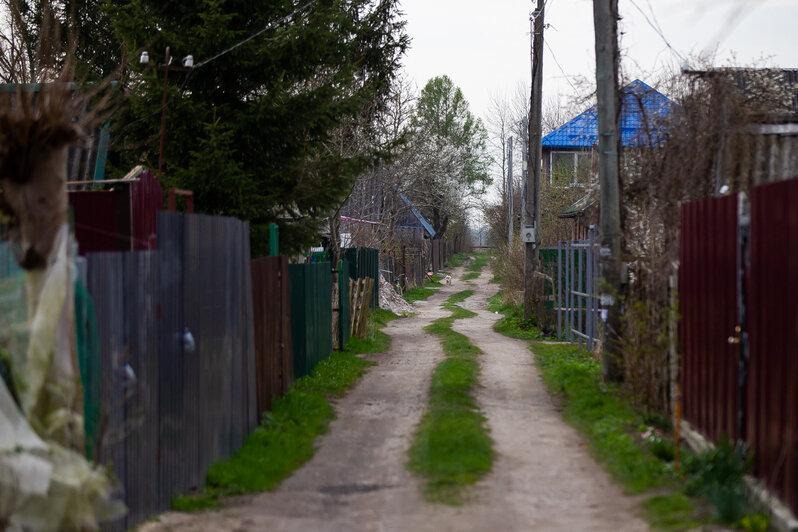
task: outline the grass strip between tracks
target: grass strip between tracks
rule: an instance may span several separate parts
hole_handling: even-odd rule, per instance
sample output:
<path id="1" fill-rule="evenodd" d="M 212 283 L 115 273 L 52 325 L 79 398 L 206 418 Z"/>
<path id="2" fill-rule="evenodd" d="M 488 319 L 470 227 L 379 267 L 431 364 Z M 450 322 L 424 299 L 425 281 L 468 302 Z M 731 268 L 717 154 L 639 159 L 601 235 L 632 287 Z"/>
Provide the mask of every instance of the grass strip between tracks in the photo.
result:
<path id="1" fill-rule="evenodd" d="M 439 319 L 426 327 L 425 331 L 440 337 L 446 359 L 437 366 L 431 378 L 428 408 L 417 429 L 407 465 L 411 471 L 425 477 L 424 494 L 428 501 L 460 506 L 464 501 L 466 487 L 474 483 L 490 471 L 494 455 L 485 418 L 479 411 L 472 393 L 478 379 L 479 367 L 476 357 L 482 352 L 469 341 L 467 337 L 452 330 L 454 320 L 473 317 L 477 314 L 456 305 L 473 294 L 472 289 L 455 293 L 443 304 L 443 308 L 452 311 L 451 316 Z"/>
<path id="2" fill-rule="evenodd" d="M 297 468 L 313 457 L 315 438 L 327 432 L 330 421 L 336 416 L 327 398 L 343 396 L 373 363 L 356 356 L 362 354 L 382 352 L 388 349 L 389 338 L 378 329 L 399 316 L 380 308 L 371 310 L 365 339 L 352 338 L 344 350 L 335 352 L 318 364 L 311 375 L 297 380 L 286 394 L 274 401 L 271 411 L 263 415 L 261 425 L 250 434 L 242 447 L 230 458 L 213 464 L 206 475 L 206 485 L 201 493 L 176 496 L 172 501 L 172 508 L 181 511 L 196 511 L 220 506 L 219 497 L 274 489 Z"/>

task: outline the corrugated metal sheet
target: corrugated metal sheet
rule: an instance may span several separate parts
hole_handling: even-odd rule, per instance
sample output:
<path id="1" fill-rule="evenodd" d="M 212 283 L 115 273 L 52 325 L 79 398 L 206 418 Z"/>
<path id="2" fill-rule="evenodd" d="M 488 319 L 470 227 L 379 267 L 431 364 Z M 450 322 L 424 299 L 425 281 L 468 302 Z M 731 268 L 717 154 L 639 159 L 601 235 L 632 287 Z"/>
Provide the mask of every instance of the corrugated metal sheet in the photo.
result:
<path id="1" fill-rule="evenodd" d="M 622 98 L 620 124 L 621 145 L 626 146 L 647 145 L 660 143 L 664 134 L 660 129 L 653 127 L 657 120 L 666 117 L 674 103 L 666 97 L 640 80 L 635 80 L 619 90 Z M 598 128 L 596 106 L 595 105 L 542 138 L 542 148 L 587 149 L 597 144 Z"/>
<path id="2" fill-rule="evenodd" d="M 131 512 L 124 521 L 108 529 L 128 529 L 153 514 L 168 508 L 173 496 L 204 485 L 206 471 L 213 462 L 231 456 L 257 423 L 252 298 L 248 224 L 229 218 L 161 212 L 158 218 L 158 251 L 88 254 L 88 285 L 95 302 L 102 377 L 103 417 L 108 420 L 99 455 L 103 462 L 111 464 L 125 490 L 125 500 Z M 130 380 L 127 364 L 135 375 L 135 381 Z"/>
<path id="3" fill-rule="evenodd" d="M 126 186 L 119 190 L 111 191 L 75 191 L 69 192 L 68 196 L 74 219 L 75 237 L 78 243 L 80 255 L 92 252 L 113 251 L 128 251 L 132 249 L 131 240 L 130 195 Z"/>
<path id="4" fill-rule="evenodd" d="M 158 212 L 164 209 L 164 193 L 160 185 L 148 168 L 139 174 L 139 181 L 131 183 L 130 188 L 133 245 L 135 250 L 154 249 L 156 245 L 157 225 L 156 221 Z"/>
<path id="5" fill-rule="evenodd" d="M 339 270 L 338 274 L 339 288 L 339 299 L 338 304 L 339 312 L 338 329 L 338 337 L 340 349 L 344 347 L 350 338 L 351 308 L 350 307 L 350 288 L 349 284 L 350 278 L 350 264 L 348 260 L 339 261 Z"/>
<path id="6" fill-rule="evenodd" d="M 287 392 L 293 381 L 293 350 L 292 346 L 290 284 L 288 262 L 286 257 L 265 257 L 252 260 L 253 317 L 254 321 L 257 385 L 258 418 L 271 408 L 272 401 Z"/>
<path id="7" fill-rule="evenodd" d="M 682 205 L 679 289 L 682 351 L 681 364 L 683 409 L 684 417 L 715 442 L 724 436 L 736 439 L 738 432 L 738 370 L 739 350 L 737 346 L 729 343 L 728 338 L 735 335 L 738 303 L 737 273 L 738 247 L 738 199 L 736 195 L 706 199 Z"/>
<path id="8" fill-rule="evenodd" d="M 750 267 L 747 285 L 747 315 L 749 347 L 746 387 L 746 436 L 754 455 L 754 472 L 791 507 L 794 512 L 798 512 L 798 389 L 798 358 L 795 353 L 798 342 L 798 273 L 798 180 L 793 179 L 751 189 Z"/>
<path id="9" fill-rule="evenodd" d="M 289 264 L 291 304 L 291 322 L 293 347 L 294 375 L 297 379 L 310 374 L 319 362 L 332 354 L 332 288 L 331 265 L 327 262 L 309 264 Z"/>
<path id="10" fill-rule="evenodd" d="M 342 255 L 345 260 L 349 261 L 350 265 L 350 278 L 354 279 L 365 278 L 372 278 L 375 282 L 375 286 L 370 304 L 372 309 L 379 307 L 379 284 L 378 280 L 379 270 L 379 250 L 371 248 L 360 247 L 342 249 Z"/>

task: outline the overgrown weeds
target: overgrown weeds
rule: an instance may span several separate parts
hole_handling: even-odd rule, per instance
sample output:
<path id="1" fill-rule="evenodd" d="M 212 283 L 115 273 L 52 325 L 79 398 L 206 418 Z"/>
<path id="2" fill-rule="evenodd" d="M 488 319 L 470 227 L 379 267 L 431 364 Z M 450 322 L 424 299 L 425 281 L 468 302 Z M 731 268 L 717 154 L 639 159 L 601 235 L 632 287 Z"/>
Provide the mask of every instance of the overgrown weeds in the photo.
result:
<path id="1" fill-rule="evenodd" d="M 453 295 L 442 306 L 452 312 L 451 316 L 438 319 L 424 329 L 440 337 L 446 359 L 436 367 L 431 379 L 429 406 L 417 429 L 408 464 L 410 470 L 425 477 L 424 495 L 429 501 L 455 505 L 463 504 L 464 499 L 464 489 L 484 476 L 492 467 L 493 451 L 484 416 L 480 413 L 472 395 L 472 390 L 477 382 L 479 367 L 475 357 L 482 352 L 468 341 L 467 337 L 452 330 L 454 320 L 472 317 L 476 314 L 457 305 L 473 294 L 470 289 Z"/>
<path id="2" fill-rule="evenodd" d="M 327 398 L 342 396 L 373 363 L 355 355 L 387 350 L 389 338 L 377 329 L 399 316 L 382 309 L 374 309 L 370 314 L 367 338 L 350 340 L 344 350 L 336 352 L 319 363 L 311 375 L 297 380 L 288 393 L 275 401 L 271 411 L 263 415 L 261 423 L 247 438 L 243 446 L 231 458 L 213 464 L 206 475 L 206 485 L 200 494 L 178 496 L 173 499 L 171 508 L 182 511 L 196 511 L 219 506 L 220 497 L 256 491 L 273 490 L 300 465 L 311 459 L 315 452 L 313 441 L 320 435 L 326 433 L 335 414 Z"/>

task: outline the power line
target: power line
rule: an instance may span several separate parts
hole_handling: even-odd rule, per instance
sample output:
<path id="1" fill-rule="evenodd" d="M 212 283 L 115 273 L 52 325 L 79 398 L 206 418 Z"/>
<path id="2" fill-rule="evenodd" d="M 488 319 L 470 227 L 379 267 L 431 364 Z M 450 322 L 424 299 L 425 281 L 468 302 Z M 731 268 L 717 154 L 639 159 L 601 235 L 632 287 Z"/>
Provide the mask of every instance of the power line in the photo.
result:
<path id="1" fill-rule="evenodd" d="M 195 65 L 194 69 L 199 68 L 209 63 L 230 52 L 278 25 L 288 21 L 296 15 L 318 2 L 318 0 L 311 0 L 301 7 L 296 9 L 291 13 L 279 19 L 268 24 L 260 30 L 239 42 L 210 58 Z"/>
<path id="2" fill-rule="evenodd" d="M 575 93 L 579 93 L 577 89 L 571 81 L 569 75 L 565 72 L 563 68 L 557 59 L 555 54 L 553 50 L 549 44 L 548 41 L 544 40 L 544 43 L 548 49 L 555 63 L 561 72 L 568 83 L 574 91 Z"/>
<path id="3" fill-rule="evenodd" d="M 679 58 L 681 62 L 685 62 L 685 57 L 673 47 L 665 36 L 664 33 L 658 23 L 655 24 L 641 8 L 637 4 L 634 0 L 630 0 L 630 2 L 643 16 L 646 21 L 651 27 L 659 36 L 663 41 L 668 48 Z M 654 14 L 652 8 L 652 15 L 656 22 L 656 17 Z"/>
<path id="4" fill-rule="evenodd" d="M 288 21 L 298 14 L 304 11 L 319 1 L 317 0 L 311 0 L 291 13 L 271 22 L 261 29 L 249 36 L 215 55 L 208 59 L 198 63 L 188 71 L 176 93 L 171 96 L 167 102 L 151 113 L 124 125 L 119 131 L 120 134 L 125 131 L 128 127 L 148 119 L 160 113 L 173 102 L 176 97 L 182 94 L 189 79 L 193 71 L 210 63 L 252 40 L 269 30 L 283 23 Z"/>

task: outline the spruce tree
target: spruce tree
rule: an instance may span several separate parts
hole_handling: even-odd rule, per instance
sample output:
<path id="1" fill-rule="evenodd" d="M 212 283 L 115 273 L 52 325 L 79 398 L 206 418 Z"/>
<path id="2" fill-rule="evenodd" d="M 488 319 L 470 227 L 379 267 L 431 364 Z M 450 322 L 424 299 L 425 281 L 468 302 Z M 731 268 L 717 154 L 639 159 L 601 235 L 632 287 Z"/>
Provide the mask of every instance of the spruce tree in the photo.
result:
<path id="1" fill-rule="evenodd" d="M 364 117 L 378 111 L 400 66 L 400 59 L 408 43 L 396 0 L 319 0 L 269 30 L 262 29 L 295 11 L 299 5 L 289 1 L 218 0 L 184 1 L 141 0 L 105 1 L 104 10 L 130 58 L 147 48 L 153 64 L 163 62 L 163 50 L 169 45 L 175 64 L 190 53 L 199 66 L 189 73 L 169 72 L 163 184 L 165 188 L 188 188 L 195 192 L 195 211 L 236 216 L 251 221 L 253 254 L 265 252 L 265 229 L 270 222 L 278 222 L 281 232 L 281 250 L 299 250 L 315 242 L 324 219 L 341 204 L 357 175 L 384 155 L 376 146 L 362 146 L 354 153 L 343 153 L 332 146 L 332 134 L 346 122 Z M 157 168 L 163 76 L 162 70 L 146 69 L 132 62 L 124 87 L 128 105 L 116 118 L 115 144 L 121 155 L 116 171 L 120 173 L 142 161 Z M 211 58 L 230 48 L 234 48 L 217 59 Z"/>

